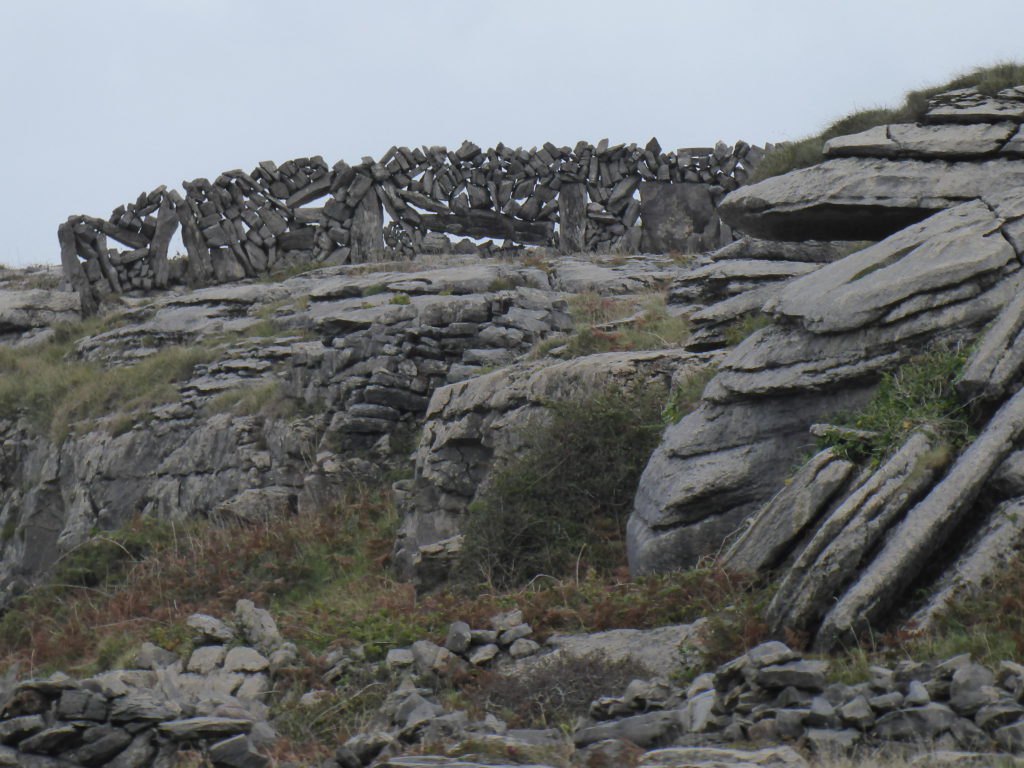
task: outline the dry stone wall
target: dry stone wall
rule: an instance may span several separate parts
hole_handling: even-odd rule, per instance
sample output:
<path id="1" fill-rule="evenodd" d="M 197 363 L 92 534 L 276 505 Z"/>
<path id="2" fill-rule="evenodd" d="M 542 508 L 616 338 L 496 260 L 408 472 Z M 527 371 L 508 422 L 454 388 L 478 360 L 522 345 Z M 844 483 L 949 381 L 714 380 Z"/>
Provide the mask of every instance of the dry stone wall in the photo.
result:
<path id="1" fill-rule="evenodd" d="M 636 144 L 610 145 L 606 139 L 595 145 L 581 141 L 574 148 L 545 145 L 527 150 L 499 145 L 485 150 L 466 140 L 458 149 L 393 147 L 378 160 L 367 156 L 354 166 L 340 160 L 330 168 L 322 157 L 300 158 L 279 165 L 264 160 L 250 174 L 238 169 L 183 183 L 184 194 L 163 185 L 118 208 L 107 218 L 73 215 L 57 229 L 65 275 L 81 296 L 87 313 L 105 293 L 158 289 L 180 283 L 196 285 L 227 282 L 261 274 L 281 264 L 296 261 L 366 262 L 388 251 L 406 256 L 452 249 L 448 235 L 503 240 L 507 243 L 558 247 L 564 252 L 627 250 L 700 251 L 733 241 L 732 231 L 714 213 L 723 195 L 744 183 L 764 150 L 744 143 L 663 152 L 655 138 L 642 148 Z M 179 226 L 188 259 L 167 258 L 170 243 Z"/>

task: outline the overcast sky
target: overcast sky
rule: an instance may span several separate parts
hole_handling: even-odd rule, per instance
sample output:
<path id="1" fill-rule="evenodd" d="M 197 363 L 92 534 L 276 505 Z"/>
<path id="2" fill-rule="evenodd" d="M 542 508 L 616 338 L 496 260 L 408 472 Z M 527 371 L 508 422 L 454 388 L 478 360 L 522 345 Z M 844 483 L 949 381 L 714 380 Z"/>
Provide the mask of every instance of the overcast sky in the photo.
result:
<path id="1" fill-rule="evenodd" d="M 0 208 L 0 263 L 58 263 L 56 228 L 71 213 L 108 216 L 112 208 L 162 184 L 180 188 L 180 181 L 236 168 L 250 170 L 259 162 L 320 154 L 330 163 L 384 153 L 391 145 L 456 145 L 467 137 L 481 145 L 575 144 L 579 139 L 641 143 L 656 135 L 665 149 L 746 140 L 755 144 L 803 137 L 853 109 L 896 104 L 906 90 L 940 82 L 976 66 L 1024 58 L 1024 3 L 1020 0 L 672 0 L 519 0 L 497 3 L 469 0 L 0 0 L 0 147 L 4 153 Z"/>

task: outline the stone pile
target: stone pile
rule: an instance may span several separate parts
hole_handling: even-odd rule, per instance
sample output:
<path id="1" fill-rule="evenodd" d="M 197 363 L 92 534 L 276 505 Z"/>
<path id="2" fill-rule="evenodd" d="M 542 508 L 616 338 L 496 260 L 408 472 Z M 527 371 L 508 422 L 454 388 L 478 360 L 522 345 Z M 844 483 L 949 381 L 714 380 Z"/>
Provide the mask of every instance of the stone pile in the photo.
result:
<path id="1" fill-rule="evenodd" d="M 82 296 L 85 313 L 93 312 L 97 298 L 109 293 L 165 288 L 185 281 L 193 285 L 227 282 L 262 274 L 279 265 L 298 261 L 365 262 L 385 251 L 385 212 L 390 251 L 406 255 L 451 250 L 446 234 L 502 239 L 507 243 L 554 245 L 556 223 L 562 252 L 626 250 L 700 250 L 731 242 L 732 234 L 713 212 L 724 194 L 744 183 L 764 151 L 746 143 L 664 152 L 654 138 L 645 146 L 580 142 L 574 147 L 509 148 L 501 144 L 487 151 L 466 140 L 458 149 L 393 147 L 378 160 L 368 156 L 353 167 L 341 160 L 330 169 L 322 157 L 300 158 L 279 165 L 266 160 L 250 173 L 235 168 L 211 181 L 202 177 L 183 184 L 185 195 L 162 186 L 113 211 L 108 220 L 76 214 L 59 227 L 62 262 L 67 279 Z M 187 260 L 168 259 L 168 246 L 180 223 Z M 127 249 L 109 248 L 108 237 Z M 321 207 L 308 205 L 325 197 Z"/>
<path id="2" fill-rule="evenodd" d="M 714 673 L 701 674 L 683 691 L 661 681 L 633 681 L 622 696 L 599 699 L 591 706 L 591 722 L 576 729 L 574 739 L 578 749 L 608 739 L 626 739 L 646 748 L 705 742 L 793 743 L 823 755 L 854 754 L 859 750 L 889 747 L 892 752 L 921 746 L 940 751 L 1024 753 L 1024 666 L 1003 661 L 996 670 L 972 662 L 967 654 L 933 664 L 902 661 L 892 667 L 872 666 L 868 680 L 854 684 L 829 682 L 827 661 L 804 659 L 781 642 L 770 641 L 719 667 Z"/>
<path id="3" fill-rule="evenodd" d="M 44 680 L 11 681 L 0 687 L 0 765 L 54 768 L 81 766 L 110 766 L 114 768 L 144 768 L 173 765 L 175 755 L 182 749 L 200 750 L 217 768 L 262 768 L 270 763 L 256 748 L 272 743 L 277 736 L 266 721 L 269 711 L 265 701 L 271 687 L 269 675 L 298 661 L 295 646 L 283 641 L 271 616 L 247 600 L 239 600 L 232 625 L 203 614 L 193 614 L 187 622 L 195 633 L 195 649 L 187 660 L 151 644 L 144 644 L 136 655 L 134 668 L 112 670 L 78 681 L 59 674 Z"/>
<path id="4" fill-rule="evenodd" d="M 414 667 L 419 674 L 450 672 L 468 665 L 476 667 L 500 663 L 509 659 L 520 659 L 531 655 L 540 650 L 540 645 L 529 637 L 534 633 L 529 624 L 523 622 L 523 612 L 517 608 L 491 617 L 488 629 L 473 629 L 466 622 L 456 621 L 450 625 L 443 646 L 424 640 L 418 641 L 409 649 L 395 648 L 388 652 L 386 662 L 390 667 L 397 668 Z"/>

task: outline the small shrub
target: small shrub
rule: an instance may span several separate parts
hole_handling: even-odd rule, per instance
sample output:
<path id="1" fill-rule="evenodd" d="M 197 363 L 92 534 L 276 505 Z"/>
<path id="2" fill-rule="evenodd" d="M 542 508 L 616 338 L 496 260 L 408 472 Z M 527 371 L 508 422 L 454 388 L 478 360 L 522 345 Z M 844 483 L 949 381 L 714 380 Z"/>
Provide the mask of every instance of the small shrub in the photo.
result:
<path id="1" fill-rule="evenodd" d="M 395 305 L 406 305 L 410 304 L 411 300 L 410 296 L 408 294 L 401 292 L 396 293 L 390 298 L 389 303 Z"/>
<path id="2" fill-rule="evenodd" d="M 835 424 L 874 434 L 861 437 L 837 430 L 820 439 L 819 448 L 831 446 L 842 456 L 856 460 L 866 460 L 876 465 L 902 444 L 913 430 L 923 428 L 941 437 L 954 449 L 962 447 L 971 437 L 970 407 L 956 393 L 955 383 L 967 359 L 967 350 L 961 346 L 937 346 L 912 358 L 892 372 L 885 373 L 877 389 L 865 407 L 857 412 L 838 415 Z"/>
<path id="3" fill-rule="evenodd" d="M 637 480 L 659 438 L 664 391 L 652 385 L 628 391 L 612 388 L 583 397 L 551 403 L 548 422 L 523 431 L 524 447 L 515 457 L 499 463 L 471 507 L 465 530 L 462 571 L 500 587 L 519 584 L 540 573 L 563 575 L 590 564 L 608 569 L 622 562 L 622 529 L 634 495 Z"/>

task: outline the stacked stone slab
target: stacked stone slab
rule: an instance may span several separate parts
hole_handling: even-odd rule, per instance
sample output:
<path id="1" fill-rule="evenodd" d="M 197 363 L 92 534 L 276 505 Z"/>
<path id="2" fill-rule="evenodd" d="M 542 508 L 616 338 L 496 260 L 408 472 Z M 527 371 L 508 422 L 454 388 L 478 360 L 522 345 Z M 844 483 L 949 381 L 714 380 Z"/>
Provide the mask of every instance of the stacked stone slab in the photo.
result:
<path id="1" fill-rule="evenodd" d="M 559 245 L 564 252 L 626 250 L 704 250 L 732 241 L 732 232 L 713 212 L 723 195 L 746 181 L 764 151 L 744 143 L 664 152 L 654 138 L 646 146 L 579 142 L 574 148 L 546 145 L 528 150 L 501 145 L 485 150 L 466 140 L 458 149 L 393 147 L 378 160 L 368 156 L 354 166 L 342 161 L 329 168 L 321 156 L 291 160 L 280 165 L 265 160 L 249 174 L 239 169 L 224 172 L 211 182 L 203 177 L 183 183 L 184 195 L 162 186 L 113 211 L 108 220 L 76 214 L 59 228 L 63 267 L 88 314 L 102 294 L 161 288 L 185 281 L 193 285 L 228 282 L 262 274 L 280 264 L 298 261 L 364 262 L 387 252 L 406 256 L 449 248 L 447 234 L 533 245 Z M 168 259 L 168 246 L 179 224 L 188 259 Z M 108 238 L 125 247 L 110 249 Z M 327 197 L 320 208 L 308 204 Z"/>

